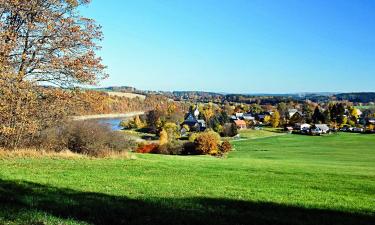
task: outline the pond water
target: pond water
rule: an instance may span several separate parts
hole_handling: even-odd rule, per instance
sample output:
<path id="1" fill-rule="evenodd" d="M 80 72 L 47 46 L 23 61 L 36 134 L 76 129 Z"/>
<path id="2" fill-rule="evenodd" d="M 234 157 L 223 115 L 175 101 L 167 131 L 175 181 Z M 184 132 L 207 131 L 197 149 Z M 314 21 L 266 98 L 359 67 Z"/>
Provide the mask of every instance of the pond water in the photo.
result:
<path id="1" fill-rule="evenodd" d="M 121 121 L 125 120 L 125 118 L 106 118 L 104 119 L 99 119 L 96 121 L 100 124 L 106 125 L 107 126 L 111 128 L 111 130 L 116 131 L 118 131 L 122 129 L 119 125 Z"/>

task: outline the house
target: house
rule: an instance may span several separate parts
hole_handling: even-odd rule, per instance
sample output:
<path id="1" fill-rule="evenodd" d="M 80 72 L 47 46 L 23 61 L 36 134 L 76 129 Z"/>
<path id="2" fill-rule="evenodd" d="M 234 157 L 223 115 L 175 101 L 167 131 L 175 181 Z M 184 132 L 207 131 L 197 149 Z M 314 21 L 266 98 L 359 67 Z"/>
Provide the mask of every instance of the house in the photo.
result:
<path id="1" fill-rule="evenodd" d="M 322 131 L 323 135 L 325 133 L 328 133 L 330 130 L 329 126 L 326 124 L 315 124 L 314 127 Z"/>
<path id="2" fill-rule="evenodd" d="M 233 116 L 230 116 L 230 119 L 234 121 L 235 120 L 237 120 L 237 117 L 235 115 L 231 115 Z"/>
<path id="3" fill-rule="evenodd" d="M 243 120 L 234 120 L 234 122 L 238 129 L 246 129 L 247 126 L 245 121 Z"/>
<path id="4" fill-rule="evenodd" d="M 302 132 L 303 131 L 309 131 L 311 127 L 311 126 L 310 124 L 302 123 L 304 124 L 298 123 L 296 123 L 294 127 L 294 130 L 298 130 Z"/>
<path id="5" fill-rule="evenodd" d="M 183 123 L 182 122 L 182 126 L 185 125 L 189 126 L 190 130 L 195 131 L 204 131 L 206 128 L 206 124 L 204 120 L 197 119 L 199 118 L 200 111 L 199 113 L 198 106 L 193 113 L 191 112 L 187 114 Z"/>
<path id="6" fill-rule="evenodd" d="M 289 118 L 292 118 L 294 114 L 298 112 L 298 110 L 296 109 L 290 109 L 289 108 L 288 113 Z"/>
<path id="7" fill-rule="evenodd" d="M 243 114 L 243 119 L 247 121 L 255 121 L 255 117 L 251 114 L 245 114 L 247 113 Z"/>
<path id="8" fill-rule="evenodd" d="M 243 119 L 244 113 L 236 113 L 235 115 L 237 119 Z"/>

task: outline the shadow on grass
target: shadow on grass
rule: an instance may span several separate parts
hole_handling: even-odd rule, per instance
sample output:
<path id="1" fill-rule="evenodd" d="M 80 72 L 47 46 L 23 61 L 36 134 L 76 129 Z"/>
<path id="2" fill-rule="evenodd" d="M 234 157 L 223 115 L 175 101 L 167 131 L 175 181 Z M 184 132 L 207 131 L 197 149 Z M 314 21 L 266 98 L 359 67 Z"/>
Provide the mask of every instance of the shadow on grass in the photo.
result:
<path id="1" fill-rule="evenodd" d="M 74 190 L 51 187 L 33 183 L 0 180 L 0 221 L 15 221 L 21 215 L 24 219 L 24 224 L 44 224 L 32 214 L 38 212 L 63 219 L 72 219 L 78 222 L 85 222 L 91 224 L 207 224 L 219 225 L 224 224 L 289 224 L 356 224 L 375 224 L 375 216 L 354 214 L 328 210 L 306 209 L 278 204 L 240 201 L 224 199 L 196 198 L 173 199 L 159 198 L 153 198 L 146 200 L 137 200 L 128 198 L 97 193 L 78 192 Z M 30 215 L 25 218 L 25 212 Z"/>

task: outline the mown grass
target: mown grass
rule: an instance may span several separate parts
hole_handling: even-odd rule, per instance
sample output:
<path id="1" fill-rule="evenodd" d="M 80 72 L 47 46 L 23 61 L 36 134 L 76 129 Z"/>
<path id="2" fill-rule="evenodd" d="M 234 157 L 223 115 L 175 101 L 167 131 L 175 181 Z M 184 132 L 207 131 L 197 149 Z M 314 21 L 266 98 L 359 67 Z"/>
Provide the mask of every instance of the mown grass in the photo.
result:
<path id="1" fill-rule="evenodd" d="M 185 156 L 137 155 L 137 160 L 107 159 L 91 159 L 17 158 L 0 160 L 0 224 L 169 224 L 375 224 L 375 135 L 341 134 L 318 137 L 291 135 L 286 135 L 255 139 L 253 136 L 266 137 L 264 131 L 254 131 L 250 139 L 233 142 L 235 150 L 229 154 L 227 158 L 217 158 L 205 156 Z"/>

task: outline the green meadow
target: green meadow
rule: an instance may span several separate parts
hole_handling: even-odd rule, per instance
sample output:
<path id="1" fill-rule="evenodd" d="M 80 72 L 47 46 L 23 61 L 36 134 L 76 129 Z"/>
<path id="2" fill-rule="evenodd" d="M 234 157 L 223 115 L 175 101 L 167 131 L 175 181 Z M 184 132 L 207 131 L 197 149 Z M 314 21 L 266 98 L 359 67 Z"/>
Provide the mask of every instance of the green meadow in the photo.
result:
<path id="1" fill-rule="evenodd" d="M 0 160 L 0 224 L 216 224 L 356 224 L 375 224 L 375 135 L 337 134 L 317 137 L 294 135 L 282 135 L 274 131 L 243 131 L 243 139 L 233 141 L 234 150 L 224 158 L 218 158 L 207 156 L 171 156 L 146 154 L 142 155 L 138 154 L 136 159 L 81 159 L 37 158 L 9 158 Z"/>

